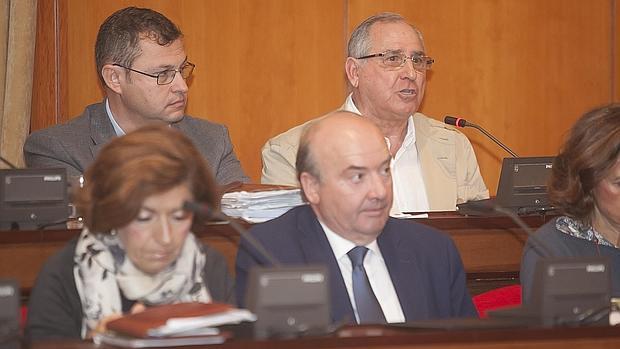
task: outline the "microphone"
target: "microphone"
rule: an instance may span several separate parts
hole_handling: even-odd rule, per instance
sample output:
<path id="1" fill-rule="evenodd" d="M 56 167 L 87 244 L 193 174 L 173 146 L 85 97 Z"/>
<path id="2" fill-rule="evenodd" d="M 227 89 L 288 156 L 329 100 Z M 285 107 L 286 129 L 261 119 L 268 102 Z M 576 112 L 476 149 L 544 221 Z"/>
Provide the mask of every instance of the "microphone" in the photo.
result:
<path id="1" fill-rule="evenodd" d="M 281 263 L 267 251 L 261 243 L 250 234 L 240 225 L 232 219 L 224 214 L 220 211 L 214 210 L 204 203 L 186 201 L 183 205 L 183 208 L 188 211 L 196 213 L 196 214 L 208 219 L 214 219 L 227 221 L 234 230 L 238 232 L 241 237 L 248 241 L 249 244 L 254 248 L 271 264 L 276 267 L 281 267 Z"/>
<path id="2" fill-rule="evenodd" d="M 513 157 L 518 158 L 519 156 L 490 133 L 480 126 L 470 122 L 462 118 L 458 118 L 450 116 L 445 116 L 444 123 L 462 128 L 467 127 L 471 127 L 475 128 L 481 132 L 502 148 L 507 152 Z"/>

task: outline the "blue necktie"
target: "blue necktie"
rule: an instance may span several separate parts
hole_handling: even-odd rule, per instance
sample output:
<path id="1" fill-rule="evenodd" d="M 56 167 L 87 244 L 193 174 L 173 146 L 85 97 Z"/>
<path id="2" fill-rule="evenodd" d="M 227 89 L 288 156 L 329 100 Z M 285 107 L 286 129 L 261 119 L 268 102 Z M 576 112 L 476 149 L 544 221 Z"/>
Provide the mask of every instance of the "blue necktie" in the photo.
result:
<path id="1" fill-rule="evenodd" d="M 377 323 L 386 323 L 385 317 L 374 293 L 369 282 L 363 263 L 364 258 L 368 250 L 365 246 L 356 246 L 347 253 L 352 263 L 352 270 L 353 292 L 360 324 Z"/>

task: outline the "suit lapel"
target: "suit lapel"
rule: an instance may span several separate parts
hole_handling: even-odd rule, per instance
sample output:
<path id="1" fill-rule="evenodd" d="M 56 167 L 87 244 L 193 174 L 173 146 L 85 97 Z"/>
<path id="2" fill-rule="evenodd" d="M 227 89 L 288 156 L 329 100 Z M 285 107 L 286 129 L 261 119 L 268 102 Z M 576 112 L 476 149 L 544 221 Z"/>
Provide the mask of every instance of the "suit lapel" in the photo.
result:
<path id="1" fill-rule="evenodd" d="M 429 310 L 428 306 L 429 298 L 427 291 L 424 286 L 427 282 L 424 277 L 419 268 L 419 263 L 416 263 L 415 256 L 411 250 L 411 246 L 406 246 L 399 241 L 400 239 L 391 222 L 394 218 L 390 218 L 383 231 L 377 240 L 382 255 L 384 259 L 406 320 L 409 321 L 422 318 L 428 318 Z"/>
<path id="2" fill-rule="evenodd" d="M 90 134 L 92 142 L 90 146 L 92 157 L 93 155 L 93 160 L 104 145 L 117 135 L 116 134 L 107 114 L 105 107 L 105 99 L 104 102 L 97 104 L 91 109 L 89 110 Z"/>
<path id="3" fill-rule="evenodd" d="M 456 177 L 456 173 L 447 173 L 442 164 L 450 164 L 454 162 L 450 157 L 454 156 L 453 152 L 454 147 L 453 140 L 440 138 L 433 134 L 433 130 L 427 119 L 423 116 L 416 114 L 413 116 L 416 138 L 416 146 L 418 153 L 422 174 L 429 203 L 429 207 L 431 211 L 441 210 L 454 205 L 452 198 L 457 198 L 456 180 L 449 180 Z"/>
<path id="4" fill-rule="evenodd" d="M 300 232 L 300 240 L 301 246 L 304 256 L 305 262 L 309 264 L 323 264 L 327 266 L 329 274 L 330 300 L 330 310 L 332 318 L 332 322 L 340 322 L 344 320 L 349 323 L 355 323 L 355 317 L 346 287 L 339 267 L 328 240 L 322 228 L 310 206 L 306 206 L 303 212 L 300 213 L 297 225 Z"/>

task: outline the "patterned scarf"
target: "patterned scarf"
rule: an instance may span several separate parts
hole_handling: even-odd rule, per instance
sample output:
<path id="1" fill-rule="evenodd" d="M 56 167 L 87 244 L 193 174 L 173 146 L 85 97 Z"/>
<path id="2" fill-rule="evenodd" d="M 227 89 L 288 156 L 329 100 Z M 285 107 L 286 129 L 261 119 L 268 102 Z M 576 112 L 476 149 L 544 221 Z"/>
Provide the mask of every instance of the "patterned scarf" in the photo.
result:
<path id="1" fill-rule="evenodd" d="M 598 244 L 615 248 L 614 244 L 609 241 L 601 234 L 592 227 L 593 226 L 583 224 L 582 222 L 567 216 L 559 216 L 556 221 L 556 229 L 566 234 L 571 236 L 589 241 Z"/>
<path id="2" fill-rule="evenodd" d="M 122 313 L 121 292 L 128 299 L 148 305 L 166 304 L 184 302 L 210 302 L 211 298 L 202 276 L 205 263 L 205 254 L 195 236 L 190 233 L 187 237 L 178 258 L 164 270 L 155 275 L 145 274 L 134 265 L 126 255 L 119 238 L 114 234 L 94 234 L 84 229 L 79 237 L 74 256 L 74 275 L 83 310 L 82 339 L 96 327 L 100 320 L 110 315 Z"/>

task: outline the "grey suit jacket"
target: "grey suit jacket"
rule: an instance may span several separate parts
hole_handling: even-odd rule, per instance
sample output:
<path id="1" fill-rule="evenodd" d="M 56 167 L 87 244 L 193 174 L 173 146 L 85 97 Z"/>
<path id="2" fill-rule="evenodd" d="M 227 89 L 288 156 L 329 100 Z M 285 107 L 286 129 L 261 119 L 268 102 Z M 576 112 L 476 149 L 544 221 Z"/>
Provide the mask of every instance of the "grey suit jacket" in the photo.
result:
<path id="1" fill-rule="evenodd" d="M 24 146 L 24 157 L 27 166 L 36 168 L 65 167 L 69 176 L 76 176 L 82 174 L 93 161 L 101 148 L 116 135 L 105 109 L 105 102 L 87 106 L 82 115 L 66 123 L 34 132 L 27 139 Z M 248 182 L 249 178 L 244 173 L 236 156 L 226 126 L 205 120 L 197 119 L 186 115 L 182 120 L 172 125 L 189 137 L 200 152 L 208 162 L 219 184 L 226 184 L 236 181 Z"/>

